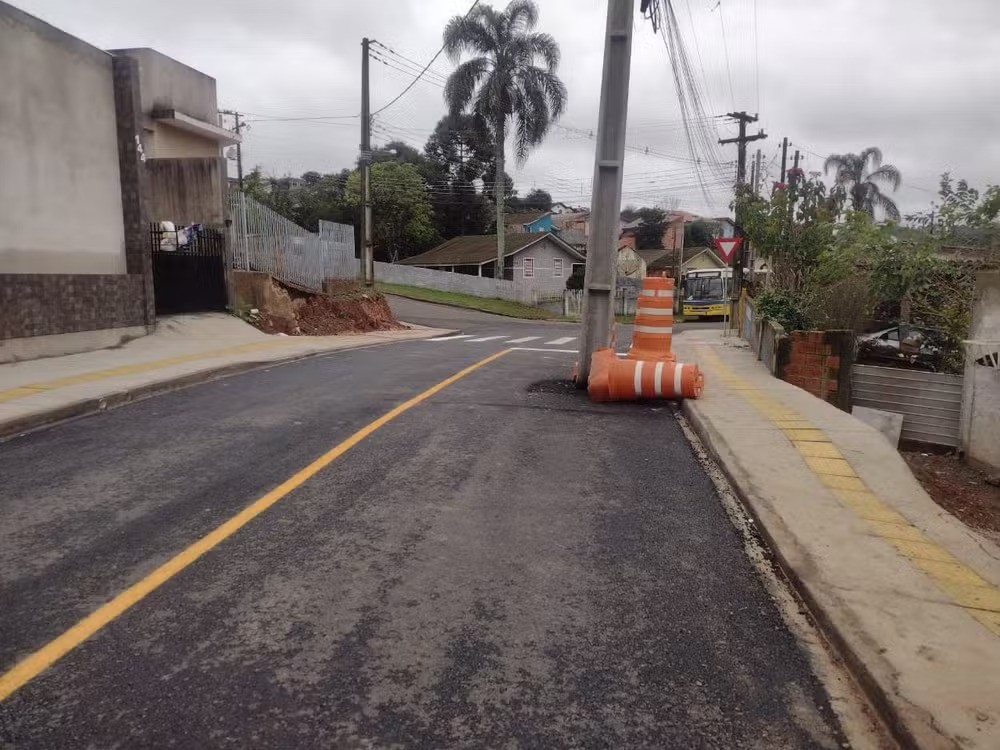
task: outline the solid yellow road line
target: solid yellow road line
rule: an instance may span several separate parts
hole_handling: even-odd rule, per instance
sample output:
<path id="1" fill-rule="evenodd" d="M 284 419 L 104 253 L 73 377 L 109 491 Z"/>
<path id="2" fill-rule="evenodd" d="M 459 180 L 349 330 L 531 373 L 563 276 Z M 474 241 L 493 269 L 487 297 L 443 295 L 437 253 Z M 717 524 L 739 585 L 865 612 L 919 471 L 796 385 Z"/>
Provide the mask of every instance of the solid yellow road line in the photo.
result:
<path id="1" fill-rule="evenodd" d="M 0 391 L 0 402 L 10 401 L 57 389 L 110 378 L 132 375 L 194 361 L 250 352 L 289 345 L 296 342 L 293 336 L 239 345 L 217 350 L 188 354 L 83 373 L 51 380 L 28 384 Z"/>
<path id="2" fill-rule="evenodd" d="M 148 575 L 84 618 L 61 635 L 27 657 L 0 676 L 0 701 L 4 700 L 145 597 L 304 483 L 332 462 L 380 428 L 410 409 L 481 367 L 497 359 L 511 350 L 502 350 L 458 372 L 389 411 L 382 416 L 365 426 L 204 536 Z"/>

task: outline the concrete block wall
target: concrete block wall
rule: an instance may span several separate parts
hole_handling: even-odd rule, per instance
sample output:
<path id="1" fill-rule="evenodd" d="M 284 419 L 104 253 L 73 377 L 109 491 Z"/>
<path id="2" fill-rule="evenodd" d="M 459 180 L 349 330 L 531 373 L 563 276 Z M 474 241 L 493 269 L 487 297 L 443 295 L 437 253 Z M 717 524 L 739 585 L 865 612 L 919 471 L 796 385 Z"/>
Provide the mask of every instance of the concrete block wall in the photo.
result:
<path id="1" fill-rule="evenodd" d="M 780 342 L 777 357 L 777 377 L 799 387 L 845 411 L 850 411 L 850 370 L 853 360 L 853 333 L 849 331 L 796 331 L 790 333 L 786 339 Z"/>
<path id="2" fill-rule="evenodd" d="M 134 62 L 117 58 L 0 1 L 0 69 L 12 71 L 0 95 L 0 118 L 7 128 L 0 142 L 0 325 L 0 361 L 55 355 L 109 345 L 123 336 L 142 335 L 155 321 L 149 244 L 144 155 L 139 147 L 142 130 L 138 69 Z"/>

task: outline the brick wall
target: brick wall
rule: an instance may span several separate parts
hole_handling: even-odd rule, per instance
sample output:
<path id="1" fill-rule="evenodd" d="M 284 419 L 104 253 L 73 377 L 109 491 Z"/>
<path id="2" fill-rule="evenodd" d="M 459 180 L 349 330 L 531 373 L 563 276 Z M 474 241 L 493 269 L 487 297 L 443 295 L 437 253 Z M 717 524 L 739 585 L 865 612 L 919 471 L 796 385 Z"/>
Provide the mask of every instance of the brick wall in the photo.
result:
<path id="1" fill-rule="evenodd" d="M 147 323 L 143 275 L 67 274 L 0 274 L 0 340 L 112 328 L 141 326 Z"/>
<path id="2" fill-rule="evenodd" d="M 778 353 L 777 376 L 846 411 L 850 411 L 850 369 L 853 362 L 853 333 L 849 331 L 796 331 L 789 334 Z"/>

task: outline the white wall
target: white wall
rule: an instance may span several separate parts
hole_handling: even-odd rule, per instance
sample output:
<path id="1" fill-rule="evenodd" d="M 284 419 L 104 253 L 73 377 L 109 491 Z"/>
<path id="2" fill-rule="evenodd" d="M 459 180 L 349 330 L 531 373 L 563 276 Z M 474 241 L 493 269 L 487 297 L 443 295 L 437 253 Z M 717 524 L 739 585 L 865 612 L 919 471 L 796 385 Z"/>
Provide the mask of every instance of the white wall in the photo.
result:
<path id="1" fill-rule="evenodd" d="M 962 447 L 968 459 L 995 470 L 1000 470 L 1000 371 L 990 366 L 976 363 L 976 355 L 984 353 L 971 347 L 967 352 L 963 386 Z M 970 341 L 995 342 L 998 346 L 991 351 L 1000 350 L 1000 272 L 979 273 L 975 290 Z"/>
<path id="2" fill-rule="evenodd" d="M 0 249 L 0 273 L 124 273 L 126 268 L 111 56 L 9 6 L 0 4 Z"/>

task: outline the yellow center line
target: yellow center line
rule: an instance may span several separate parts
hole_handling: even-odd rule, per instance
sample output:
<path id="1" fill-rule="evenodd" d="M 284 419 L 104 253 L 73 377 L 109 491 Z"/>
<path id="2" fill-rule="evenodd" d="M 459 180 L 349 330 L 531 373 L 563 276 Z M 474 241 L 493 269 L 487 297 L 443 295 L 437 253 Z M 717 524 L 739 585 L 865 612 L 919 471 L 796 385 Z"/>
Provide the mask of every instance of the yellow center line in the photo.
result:
<path id="1" fill-rule="evenodd" d="M 93 371 L 35 383 L 31 383 L 0 391 L 0 403 L 28 397 L 47 391 L 100 380 L 137 374 L 189 362 L 220 357 L 288 345 L 296 342 L 294 338 L 288 337 L 239 345 L 218 350 L 181 355 L 150 361 Z"/>
<path id="2" fill-rule="evenodd" d="M 489 356 L 458 372 L 394 408 L 359 430 L 192 544 L 148 575 L 85 617 L 59 636 L 25 658 L 0 676 L 0 702 L 5 699 L 144 598 L 318 473 L 332 462 L 389 422 L 467 375 L 511 351 L 506 349 Z"/>
<path id="3" fill-rule="evenodd" d="M 703 346 L 697 346 L 699 355 L 709 362 L 719 380 L 767 417 L 790 441 L 799 452 L 808 469 L 829 489 L 842 505 L 863 519 L 871 532 L 892 546 L 915 567 L 923 572 L 950 598 L 995 635 L 1000 636 L 1000 589 L 932 540 L 888 503 L 874 493 L 856 473 L 850 463 L 824 431 L 786 405 L 775 400 L 730 369 L 715 352 Z"/>

